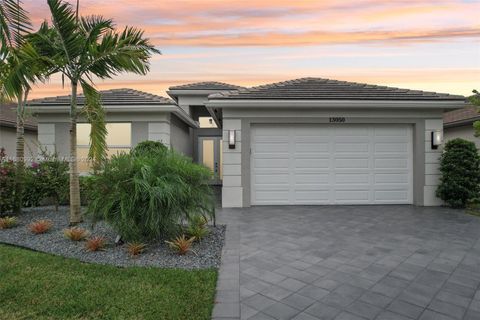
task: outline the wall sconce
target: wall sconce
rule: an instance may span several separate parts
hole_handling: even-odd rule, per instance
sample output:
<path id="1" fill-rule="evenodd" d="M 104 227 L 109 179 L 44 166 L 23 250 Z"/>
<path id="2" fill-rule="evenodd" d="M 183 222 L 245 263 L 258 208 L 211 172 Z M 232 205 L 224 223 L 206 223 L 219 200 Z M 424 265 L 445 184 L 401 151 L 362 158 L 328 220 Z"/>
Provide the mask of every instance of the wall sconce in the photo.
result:
<path id="1" fill-rule="evenodd" d="M 435 150 L 439 148 L 437 147 L 443 143 L 443 135 L 442 131 L 438 130 L 436 131 L 432 131 L 431 134 L 431 149 Z"/>
<path id="2" fill-rule="evenodd" d="M 235 149 L 235 146 L 236 134 L 235 130 L 228 130 L 228 137 L 229 149 Z"/>

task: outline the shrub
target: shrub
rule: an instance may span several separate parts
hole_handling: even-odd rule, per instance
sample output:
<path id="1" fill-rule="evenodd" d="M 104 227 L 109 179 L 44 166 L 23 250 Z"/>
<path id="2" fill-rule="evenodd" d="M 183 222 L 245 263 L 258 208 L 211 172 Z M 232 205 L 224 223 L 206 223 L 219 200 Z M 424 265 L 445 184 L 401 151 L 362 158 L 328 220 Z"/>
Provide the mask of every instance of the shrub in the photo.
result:
<path id="1" fill-rule="evenodd" d="M 85 244 L 85 247 L 87 251 L 91 251 L 91 252 L 104 250 L 106 243 L 106 241 L 104 237 L 99 236 L 95 236 L 88 239 Z"/>
<path id="2" fill-rule="evenodd" d="M 440 185 L 438 186 L 436 194 L 440 198 L 447 204 L 452 207 L 461 208 L 465 207 L 468 200 L 477 196 L 480 190 L 480 158 L 475 143 L 458 138 L 447 142 L 445 146 L 444 151 L 441 157 L 440 168 L 441 174 Z"/>
<path id="3" fill-rule="evenodd" d="M 145 141 L 141 142 L 131 151 L 132 155 L 137 156 L 156 156 L 165 154 L 168 150 L 168 147 L 166 146 L 160 142 L 156 141 Z"/>
<path id="4" fill-rule="evenodd" d="M 136 256 L 144 252 L 146 248 L 146 244 L 139 242 L 132 242 L 127 244 L 127 252 L 132 256 Z"/>
<path id="5" fill-rule="evenodd" d="M 182 235 L 170 241 L 165 241 L 169 246 L 169 247 L 180 255 L 184 255 L 190 251 L 194 252 L 191 248 L 193 241 L 194 243 L 195 237 L 192 237 L 188 239 L 184 236 L 186 235 Z"/>
<path id="6" fill-rule="evenodd" d="M 190 219 L 189 224 L 186 230 L 189 235 L 200 241 L 202 239 L 209 234 L 209 230 L 207 227 L 207 218 L 201 215 L 197 214 L 194 214 Z"/>
<path id="7" fill-rule="evenodd" d="M 73 241 L 79 241 L 83 240 L 87 238 L 89 234 L 88 231 L 82 228 L 78 227 L 74 227 L 66 229 L 65 228 L 64 233 L 65 237 Z"/>
<path id="8" fill-rule="evenodd" d="M 9 216 L 1 218 L 0 219 L 0 229 L 9 229 L 14 227 L 17 225 L 17 221 L 16 217 L 7 217 Z"/>
<path id="9" fill-rule="evenodd" d="M 30 231 L 35 234 L 41 234 L 45 233 L 49 231 L 53 225 L 53 223 L 49 220 L 39 220 L 30 224 L 29 227 Z"/>
<path id="10" fill-rule="evenodd" d="M 0 216 L 4 213 L 12 210 L 14 206 L 15 194 L 15 166 L 14 162 L 6 159 L 5 149 L 1 147 L 0 152 Z"/>
<path id="11" fill-rule="evenodd" d="M 142 241 L 151 240 L 178 232 L 180 223 L 186 220 L 194 214 L 200 214 L 210 217 L 214 217 L 214 203 L 213 194 L 209 184 L 211 173 L 207 168 L 193 163 L 191 159 L 183 156 L 169 149 L 161 156 L 122 154 L 114 156 L 105 164 L 104 170 L 93 177 L 91 200 L 88 206 L 87 215 L 95 221 L 103 219 L 112 226 L 121 237 L 127 241 Z"/>

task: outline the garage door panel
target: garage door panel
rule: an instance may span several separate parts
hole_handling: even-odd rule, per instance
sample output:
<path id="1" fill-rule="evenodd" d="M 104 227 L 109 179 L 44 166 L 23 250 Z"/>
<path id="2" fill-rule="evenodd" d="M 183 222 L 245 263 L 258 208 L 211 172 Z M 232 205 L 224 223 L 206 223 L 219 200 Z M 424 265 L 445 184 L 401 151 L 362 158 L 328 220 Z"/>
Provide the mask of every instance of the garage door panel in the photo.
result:
<path id="1" fill-rule="evenodd" d="M 296 185 L 305 184 L 317 184 L 328 185 L 329 183 L 329 173 L 296 173 L 293 178 L 294 182 Z"/>
<path id="2" fill-rule="evenodd" d="M 334 175 L 334 181 L 336 185 L 341 185 L 346 184 L 344 185 L 357 184 L 369 184 L 370 178 L 370 174 L 368 173 L 339 173 Z"/>
<path id="3" fill-rule="evenodd" d="M 352 125 L 346 124 L 336 125 L 316 124 L 314 125 L 269 125 L 267 130 L 259 125 L 252 126 L 252 159 L 251 163 L 252 185 L 252 204 L 380 204 L 412 203 L 412 137 L 411 128 L 406 125 Z M 281 142 L 267 146 L 266 141 L 272 141 L 270 136 L 281 135 Z M 262 135 L 262 142 L 257 143 L 258 128 Z"/>

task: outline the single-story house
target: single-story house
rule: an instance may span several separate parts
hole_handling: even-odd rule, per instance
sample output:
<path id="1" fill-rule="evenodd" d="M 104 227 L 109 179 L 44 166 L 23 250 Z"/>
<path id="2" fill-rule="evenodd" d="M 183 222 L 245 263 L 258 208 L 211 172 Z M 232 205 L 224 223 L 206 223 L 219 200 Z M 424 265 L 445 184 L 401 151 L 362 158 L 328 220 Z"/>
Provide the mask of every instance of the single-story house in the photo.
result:
<path id="1" fill-rule="evenodd" d="M 249 88 L 244 88 L 217 82 L 204 82 L 172 87 L 167 91 L 171 99 L 129 89 L 101 91 L 103 103 L 107 111 L 108 143 L 110 152 L 128 149 L 145 140 L 159 140 L 210 168 L 214 172 L 215 182 L 222 185 L 222 207 L 245 207 L 257 205 L 411 204 L 425 206 L 442 204 L 434 195 L 439 179 L 438 162 L 442 151 L 443 112 L 465 107 L 465 98 L 461 96 L 317 78 L 304 78 Z M 38 116 L 38 138 L 40 143 L 62 155 L 68 155 L 68 116 L 69 96 L 33 100 L 30 105 Z M 78 126 L 79 155 L 87 155 L 89 126 L 81 122 Z"/>
<path id="2" fill-rule="evenodd" d="M 474 122 L 480 120 L 480 114 L 475 106 L 469 106 L 464 108 L 447 112 L 443 114 L 444 128 L 444 137 L 446 141 L 456 138 L 461 138 L 470 141 L 474 142 L 480 150 L 480 138 L 475 136 L 473 125 Z"/>
<path id="3" fill-rule="evenodd" d="M 8 158 L 13 159 L 16 155 L 16 104 L 12 103 L 4 103 L 0 102 L 0 149 L 3 148 Z M 27 161 L 31 159 L 32 161 L 36 158 L 38 149 L 37 134 L 37 123 L 35 117 L 27 116 L 24 126 L 24 133 L 25 145 L 24 149 L 25 155 Z"/>

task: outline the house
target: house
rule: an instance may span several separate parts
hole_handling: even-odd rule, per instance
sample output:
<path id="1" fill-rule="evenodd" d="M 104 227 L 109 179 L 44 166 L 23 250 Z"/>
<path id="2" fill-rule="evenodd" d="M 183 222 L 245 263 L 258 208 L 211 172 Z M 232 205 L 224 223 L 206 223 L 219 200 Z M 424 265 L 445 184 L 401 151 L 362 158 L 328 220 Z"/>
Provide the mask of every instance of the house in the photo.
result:
<path id="1" fill-rule="evenodd" d="M 438 167 L 443 127 L 442 112 L 465 107 L 465 98 L 460 96 L 317 78 L 304 78 L 250 88 L 244 88 L 217 82 L 204 82 L 172 87 L 168 91 L 169 99 L 130 89 L 109 90 L 101 92 L 107 118 L 109 153 L 129 149 L 144 140 L 159 140 L 210 168 L 215 174 L 215 182 L 222 185 L 222 206 L 227 207 L 245 207 L 253 205 L 386 204 L 409 204 L 428 206 L 442 204 L 435 196 L 439 175 Z M 69 96 L 35 100 L 30 104 L 38 116 L 38 139 L 41 144 L 64 155 L 68 155 L 68 114 Z M 80 123 L 78 127 L 79 155 L 87 155 L 89 125 Z"/>
<path id="2" fill-rule="evenodd" d="M 0 103 L 0 149 L 4 147 L 7 157 L 13 159 L 16 155 L 16 104 L 10 103 Z M 37 121 L 31 116 L 26 119 L 24 127 L 24 132 L 25 146 L 24 150 L 26 159 L 32 161 L 36 158 L 38 149 L 37 134 Z"/>
<path id="3" fill-rule="evenodd" d="M 456 138 L 461 138 L 470 141 L 474 142 L 480 150 L 480 137 L 475 137 L 475 133 L 473 127 L 473 122 L 480 120 L 480 115 L 477 110 L 477 108 L 473 106 L 469 106 L 461 109 L 451 111 L 444 113 L 443 117 L 444 125 L 444 137 L 446 141 Z"/>

